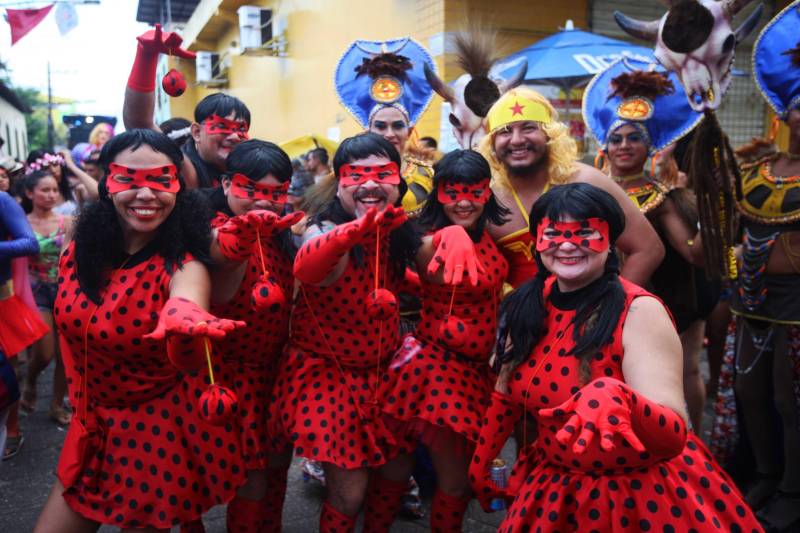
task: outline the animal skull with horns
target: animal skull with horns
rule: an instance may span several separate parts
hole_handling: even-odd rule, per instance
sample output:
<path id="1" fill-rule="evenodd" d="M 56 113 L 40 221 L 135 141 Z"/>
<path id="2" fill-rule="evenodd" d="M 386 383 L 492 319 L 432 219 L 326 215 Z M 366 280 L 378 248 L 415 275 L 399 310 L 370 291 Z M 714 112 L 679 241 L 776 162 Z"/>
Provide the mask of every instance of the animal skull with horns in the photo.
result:
<path id="1" fill-rule="evenodd" d="M 759 5 L 737 29 L 733 30 L 731 24 L 734 16 L 753 0 L 666 0 L 670 10 L 658 20 L 642 21 L 630 18 L 618 11 L 613 12 L 615 19 L 621 28 L 633 37 L 655 43 L 655 56 L 664 67 L 676 73 L 685 89 L 691 107 L 698 112 L 717 109 L 731 82 L 731 73 L 736 45 L 747 37 L 756 27 L 763 11 L 763 3 Z"/>
<path id="2" fill-rule="evenodd" d="M 517 86 L 522 82 L 527 71 L 527 61 L 523 61 L 517 71 L 509 79 L 497 81 L 491 77 L 490 71 L 495 62 L 493 55 L 495 50 L 495 33 L 479 27 L 472 27 L 469 31 L 456 34 L 454 42 L 459 64 L 467 73 L 460 76 L 451 87 L 441 80 L 427 64 L 424 65 L 425 76 L 431 86 L 451 107 L 449 118 L 454 136 L 462 149 L 475 149 L 487 133 L 486 126 L 486 117 L 491 106 L 507 91 Z"/>

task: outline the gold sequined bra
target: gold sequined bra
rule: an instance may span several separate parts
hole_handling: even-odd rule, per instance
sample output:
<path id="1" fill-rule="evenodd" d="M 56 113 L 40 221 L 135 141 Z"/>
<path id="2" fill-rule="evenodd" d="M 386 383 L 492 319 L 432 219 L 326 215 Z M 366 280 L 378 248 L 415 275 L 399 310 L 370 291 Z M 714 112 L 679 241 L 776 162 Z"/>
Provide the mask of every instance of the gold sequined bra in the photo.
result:
<path id="1" fill-rule="evenodd" d="M 753 221 L 764 224 L 785 224 L 800 221 L 800 175 L 782 177 L 772 175 L 772 162 L 778 158 L 774 155 L 751 164 L 742 164 L 742 198 L 738 200 L 738 207 L 743 216 Z"/>
<path id="2" fill-rule="evenodd" d="M 646 181 L 643 185 L 632 187 L 627 186 L 624 179 L 611 176 L 624 189 L 626 194 L 634 203 L 640 211 L 645 214 L 659 206 L 664 200 L 668 191 L 665 187 L 658 182 L 654 181 Z"/>

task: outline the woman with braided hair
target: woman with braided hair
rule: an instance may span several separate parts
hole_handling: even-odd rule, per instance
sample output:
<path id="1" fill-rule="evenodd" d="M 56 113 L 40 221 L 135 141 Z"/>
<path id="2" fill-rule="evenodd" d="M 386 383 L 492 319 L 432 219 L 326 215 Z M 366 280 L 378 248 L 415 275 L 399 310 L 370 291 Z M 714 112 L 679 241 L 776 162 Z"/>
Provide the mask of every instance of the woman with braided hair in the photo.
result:
<path id="1" fill-rule="evenodd" d="M 489 511 L 491 498 L 504 497 L 512 503 L 499 531 L 622 531 L 630 528 L 640 531 L 762 531 L 731 480 L 715 463 L 698 438 L 687 431 L 683 397 L 680 342 L 665 306 L 648 292 L 620 277 L 614 244 L 624 228 L 624 213 L 611 195 L 589 184 L 576 183 L 552 188 L 536 202 L 530 216 L 531 232 L 535 232 L 537 275 L 503 301 L 500 322 L 509 325 L 497 349 L 503 367 L 483 424 L 479 442 L 470 470 L 470 478 L 479 501 Z M 508 491 L 496 488 L 490 479 L 488 467 L 519 420 L 523 426 L 523 439 Z"/>

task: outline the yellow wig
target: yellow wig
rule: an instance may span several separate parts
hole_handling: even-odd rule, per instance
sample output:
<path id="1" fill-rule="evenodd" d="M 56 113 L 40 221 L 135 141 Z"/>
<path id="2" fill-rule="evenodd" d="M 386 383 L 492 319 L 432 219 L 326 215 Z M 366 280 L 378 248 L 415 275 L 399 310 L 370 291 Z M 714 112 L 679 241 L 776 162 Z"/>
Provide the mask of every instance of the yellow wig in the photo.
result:
<path id="1" fill-rule="evenodd" d="M 558 121 L 558 113 L 544 96 L 532 89 L 523 86 L 512 89 L 503 95 L 492 107 L 487 114 L 489 134 L 481 141 L 478 150 L 488 161 L 492 170 L 492 184 L 510 188 L 507 170 L 494 151 L 494 138 L 497 131 L 516 121 L 534 119 L 538 122 L 548 139 L 547 146 L 548 171 L 549 183 L 556 184 L 565 184 L 576 170 L 575 162 L 578 158 L 577 146 L 566 125 Z M 505 110 L 519 110 L 523 112 L 513 111 L 509 113 Z M 521 116 L 515 119 L 516 114 Z"/>
<path id="2" fill-rule="evenodd" d="M 107 131 L 110 137 L 114 137 L 114 128 L 110 124 L 103 122 L 99 122 L 91 131 L 89 137 L 89 143 L 96 146 L 100 146 L 99 140 L 99 136 L 102 131 Z"/>

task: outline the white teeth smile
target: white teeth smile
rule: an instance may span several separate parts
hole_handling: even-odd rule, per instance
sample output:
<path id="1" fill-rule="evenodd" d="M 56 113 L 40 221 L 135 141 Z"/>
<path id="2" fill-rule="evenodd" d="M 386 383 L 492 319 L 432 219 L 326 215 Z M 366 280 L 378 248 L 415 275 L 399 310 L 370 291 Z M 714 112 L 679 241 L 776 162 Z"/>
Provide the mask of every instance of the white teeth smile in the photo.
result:
<path id="1" fill-rule="evenodd" d="M 133 208 L 134 213 L 141 216 L 150 216 L 155 215 L 156 211 L 155 209 Z"/>
<path id="2" fill-rule="evenodd" d="M 584 259 L 582 258 L 584 257 L 558 257 L 560 258 L 555 258 L 560 262 L 566 264 L 576 264 Z"/>

